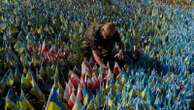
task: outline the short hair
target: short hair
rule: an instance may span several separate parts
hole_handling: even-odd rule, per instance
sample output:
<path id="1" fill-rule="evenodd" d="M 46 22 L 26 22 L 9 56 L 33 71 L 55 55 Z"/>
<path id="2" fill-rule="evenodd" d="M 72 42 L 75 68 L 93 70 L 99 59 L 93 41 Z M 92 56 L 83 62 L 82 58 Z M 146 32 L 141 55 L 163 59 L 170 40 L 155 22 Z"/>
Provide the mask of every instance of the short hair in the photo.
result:
<path id="1" fill-rule="evenodd" d="M 109 31 L 110 32 L 117 30 L 116 29 L 115 24 L 111 22 L 107 22 L 109 23 L 105 23 L 103 27 Z"/>
<path id="2" fill-rule="evenodd" d="M 105 23 L 104 26 L 109 29 L 115 29 L 115 24 L 111 22 L 107 22 L 109 23 Z"/>

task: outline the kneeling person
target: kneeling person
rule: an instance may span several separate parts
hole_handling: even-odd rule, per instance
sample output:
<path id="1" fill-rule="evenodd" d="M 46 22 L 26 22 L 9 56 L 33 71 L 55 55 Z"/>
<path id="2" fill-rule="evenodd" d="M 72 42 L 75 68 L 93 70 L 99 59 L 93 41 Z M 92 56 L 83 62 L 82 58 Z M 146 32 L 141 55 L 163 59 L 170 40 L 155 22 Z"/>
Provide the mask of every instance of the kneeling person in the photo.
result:
<path id="1" fill-rule="evenodd" d="M 94 23 L 86 30 L 85 34 L 85 38 L 83 42 L 82 48 L 84 49 L 84 58 L 86 58 L 88 59 L 92 56 L 95 62 L 100 66 L 105 69 L 108 69 L 107 66 L 108 61 L 110 63 L 118 62 L 120 66 L 123 66 L 124 64 L 123 44 L 121 41 L 120 35 L 116 29 L 115 25 L 113 23 L 109 22 L 110 23 L 100 24 Z M 115 46 L 116 42 L 119 48 L 120 49 L 115 50 Z"/>

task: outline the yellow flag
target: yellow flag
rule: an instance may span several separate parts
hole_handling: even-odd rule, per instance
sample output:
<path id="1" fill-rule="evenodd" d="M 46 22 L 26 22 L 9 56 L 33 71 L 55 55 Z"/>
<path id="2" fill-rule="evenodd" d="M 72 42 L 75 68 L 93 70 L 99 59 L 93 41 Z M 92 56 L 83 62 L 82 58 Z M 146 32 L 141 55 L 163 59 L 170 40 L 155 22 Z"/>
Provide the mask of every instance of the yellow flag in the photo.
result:
<path id="1" fill-rule="evenodd" d="M 94 100 L 91 100 L 86 109 L 87 110 L 94 110 Z"/>
<path id="2" fill-rule="evenodd" d="M 83 100 L 83 104 L 84 106 L 88 103 L 89 95 L 88 93 L 87 93 Z"/>
<path id="3" fill-rule="evenodd" d="M 110 98 L 108 98 L 108 106 L 112 107 L 113 105 L 113 100 Z"/>
<path id="4" fill-rule="evenodd" d="M 50 102 L 48 106 L 47 110 L 61 110 L 61 109 L 56 103 L 52 102 Z"/>
<path id="5" fill-rule="evenodd" d="M 17 103 L 17 107 L 20 109 L 29 110 L 35 110 L 28 100 L 26 98 L 24 94 L 23 90 L 21 90 L 21 94 L 20 99 Z"/>
<path id="6" fill-rule="evenodd" d="M 5 108 L 3 109 L 8 110 L 16 110 L 17 108 L 16 104 L 9 98 L 12 97 L 13 93 L 12 89 L 9 89 L 9 90 L 6 97 L 5 98 Z"/>

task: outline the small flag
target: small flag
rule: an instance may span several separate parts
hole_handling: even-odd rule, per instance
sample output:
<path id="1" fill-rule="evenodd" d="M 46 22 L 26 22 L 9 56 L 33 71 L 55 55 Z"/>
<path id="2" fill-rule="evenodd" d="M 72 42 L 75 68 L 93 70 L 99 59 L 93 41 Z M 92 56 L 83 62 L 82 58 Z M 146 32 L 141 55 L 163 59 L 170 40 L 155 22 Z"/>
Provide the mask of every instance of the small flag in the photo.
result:
<path id="1" fill-rule="evenodd" d="M 89 69 L 85 63 L 87 61 L 83 61 L 81 65 L 81 74 L 84 76 L 88 74 L 89 74 L 90 70 Z M 86 60 L 86 59 L 85 58 L 85 60 Z"/>
<path id="2" fill-rule="evenodd" d="M 35 97 L 36 95 L 36 98 L 40 99 L 38 100 L 43 100 L 44 101 L 45 100 L 45 96 L 44 95 L 38 86 L 33 75 L 32 76 L 32 71 L 30 70 L 29 69 L 30 73 L 30 74 L 32 78 L 32 83 L 31 81 L 32 87 L 30 91 L 30 93 L 34 95 Z"/>
<path id="3" fill-rule="evenodd" d="M 68 101 L 70 96 L 72 92 L 72 91 L 68 84 L 66 82 L 66 85 L 64 93 L 64 98 L 67 102 Z"/>
<path id="4" fill-rule="evenodd" d="M 5 98 L 5 110 L 17 110 L 17 106 L 16 106 L 15 102 L 14 102 L 9 98 L 13 97 L 13 90 L 11 87 L 8 92 L 6 97 Z"/>
<path id="5" fill-rule="evenodd" d="M 73 110 L 81 110 L 82 107 L 83 109 L 83 106 L 79 99 L 77 97 L 74 105 L 72 109 Z"/>
<path id="6" fill-rule="evenodd" d="M 87 106 L 86 110 L 94 110 L 94 99 L 91 99 Z"/>
<path id="7" fill-rule="evenodd" d="M 72 83 L 75 88 L 77 88 L 80 82 L 80 80 L 78 76 L 74 73 L 72 71 L 68 72 L 70 73 L 70 76 L 69 81 L 70 79 Z"/>
<path id="8" fill-rule="evenodd" d="M 77 100 L 81 101 L 83 99 L 82 90 L 81 84 L 79 84 L 76 97 L 77 97 Z"/>
<path id="9" fill-rule="evenodd" d="M 113 69 L 113 74 L 116 75 L 117 75 L 121 72 L 121 68 L 119 66 L 117 62 L 116 61 Z"/>
<path id="10" fill-rule="evenodd" d="M 110 68 L 109 67 L 107 74 L 106 75 L 103 79 L 107 81 L 111 80 L 113 77 L 112 73 Z"/>
<path id="11" fill-rule="evenodd" d="M 21 92 L 21 93 L 19 101 L 18 100 L 17 105 L 18 109 L 31 110 L 35 110 L 28 100 L 27 100 L 23 91 L 22 89 Z"/>
<path id="12" fill-rule="evenodd" d="M 83 86 L 82 91 L 83 98 L 83 102 L 84 106 L 88 103 L 88 99 L 89 97 L 85 86 Z"/>
<path id="13" fill-rule="evenodd" d="M 55 83 L 52 88 L 47 102 L 46 109 L 44 110 L 65 110 L 65 106 L 63 102 L 61 97 L 60 96 L 60 91 L 58 87 L 57 87 Z"/>
<path id="14" fill-rule="evenodd" d="M 68 101 L 68 107 L 71 108 L 74 106 L 76 100 L 76 96 L 75 96 L 74 92 L 72 92 L 70 97 Z"/>

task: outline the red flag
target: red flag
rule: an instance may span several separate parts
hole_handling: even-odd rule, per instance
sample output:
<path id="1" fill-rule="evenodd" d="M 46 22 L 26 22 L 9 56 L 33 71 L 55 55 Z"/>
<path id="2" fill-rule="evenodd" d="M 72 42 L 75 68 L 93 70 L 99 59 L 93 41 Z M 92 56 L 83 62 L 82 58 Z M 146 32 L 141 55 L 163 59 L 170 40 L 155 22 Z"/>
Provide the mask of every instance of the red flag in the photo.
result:
<path id="1" fill-rule="evenodd" d="M 78 76 L 74 73 L 71 71 L 70 73 L 70 77 L 69 81 L 70 79 L 72 83 L 75 88 L 77 88 L 80 82 L 80 80 Z"/>
<path id="2" fill-rule="evenodd" d="M 80 84 L 78 87 L 77 94 L 76 96 L 79 101 L 81 101 L 83 98 L 82 92 L 82 88 Z"/>
<path id="3" fill-rule="evenodd" d="M 71 108 L 72 108 L 75 102 L 76 98 L 75 94 L 74 93 L 73 91 L 68 101 L 68 107 Z"/>
<path id="4" fill-rule="evenodd" d="M 70 87 L 71 92 L 73 92 L 74 88 L 74 86 L 71 81 L 70 79 L 68 82 L 69 89 Z"/>
<path id="5" fill-rule="evenodd" d="M 90 90 L 93 88 L 93 84 L 92 80 L 88 78 L 87 81 L 87 89 Z"/>
<path id="6" fill-rule="evenodd" d="M 94 73 L 92 78 L 93 86 L 94 91 L 95 90 L 99 87 L 100 83 L 95 73 Z"/>
<path id="7" fill-rule="evenodd" d="M 113 70 L 114 75 L 118 75 L 121 71 L 121 69 L 117 62 L 115 62 L 115 64 Z"/>
<path id="8" fill-rule="evenodd" d="M 64 98 L 67 102 L 68 101 L 72 91 L 71 90 L 68 84 L 66 82 L 66 85 L 64 93 Z"/>

